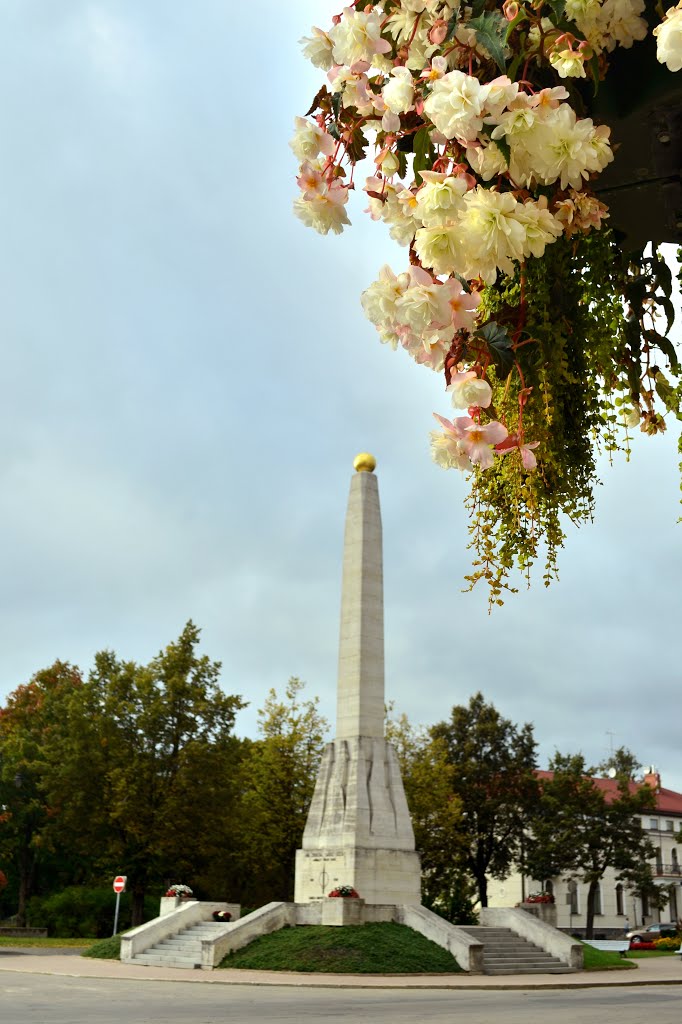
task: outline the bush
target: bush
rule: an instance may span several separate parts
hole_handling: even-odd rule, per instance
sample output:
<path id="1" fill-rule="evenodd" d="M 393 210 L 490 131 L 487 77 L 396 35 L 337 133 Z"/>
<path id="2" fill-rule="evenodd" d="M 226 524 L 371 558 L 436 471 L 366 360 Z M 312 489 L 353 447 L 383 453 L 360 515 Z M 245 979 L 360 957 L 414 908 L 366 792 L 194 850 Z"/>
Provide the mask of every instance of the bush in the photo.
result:
<path id="1" fill-rule="evenodd" d="M 110 888 L 91 888 L 83 886 L 73 886 L 46 897 L 34 897 L 29 901 L 27 917 L 32 927 L 46 927 L 51 936 L 68 937 L 89 937 L 104 938 L 110 936 L 113 928 L 115 911 L 115 895 Z M 121 932 L 131 927 L 131 902 L 129 894 L 123 894 L 120 903 L 118 928 Z M 159 901 L 157 897 L 146 897 L 145 902 L 145 921 L 158 916 Z"/>
<path id="2" fill-rule="evenodd" d="M 678 950 L 682 944 L 682 941 L 679 936 L 667 936 L 655 940 L 654 945 L 656 950 Z"/>

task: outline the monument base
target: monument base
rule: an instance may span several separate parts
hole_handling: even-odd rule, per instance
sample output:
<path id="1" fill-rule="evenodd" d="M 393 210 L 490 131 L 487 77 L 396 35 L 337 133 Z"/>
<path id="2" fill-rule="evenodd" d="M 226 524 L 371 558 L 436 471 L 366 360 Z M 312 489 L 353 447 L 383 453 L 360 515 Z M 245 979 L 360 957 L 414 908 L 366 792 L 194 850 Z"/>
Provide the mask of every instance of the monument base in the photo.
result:
<path id="1" fill-rule="evenodd" d="M 296 854 L 295 903 L 300 904 L 324 900 L 333 889 L 342 885 L 352 886 L 366 904 L 421 904 L 421 872 L 419 855 L 413 850 L 350 848 L 298 850 Z M 334 901 L 341 903 L 346 901 L 342 896 Z"/>

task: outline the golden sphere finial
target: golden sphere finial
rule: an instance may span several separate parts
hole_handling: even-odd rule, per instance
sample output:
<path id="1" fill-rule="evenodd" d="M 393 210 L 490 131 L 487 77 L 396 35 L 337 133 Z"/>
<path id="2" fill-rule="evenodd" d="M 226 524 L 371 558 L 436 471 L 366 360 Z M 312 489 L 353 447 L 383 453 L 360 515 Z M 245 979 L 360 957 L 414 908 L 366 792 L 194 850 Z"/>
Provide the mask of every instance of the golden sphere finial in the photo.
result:
<path id="1" fill-rule="evenodd" d="M 373 472 L 376 467 L 376 459 L 370 453 L 363 452 L 356 456 L 353 463 L 354 467 L 357 472 Z"/>

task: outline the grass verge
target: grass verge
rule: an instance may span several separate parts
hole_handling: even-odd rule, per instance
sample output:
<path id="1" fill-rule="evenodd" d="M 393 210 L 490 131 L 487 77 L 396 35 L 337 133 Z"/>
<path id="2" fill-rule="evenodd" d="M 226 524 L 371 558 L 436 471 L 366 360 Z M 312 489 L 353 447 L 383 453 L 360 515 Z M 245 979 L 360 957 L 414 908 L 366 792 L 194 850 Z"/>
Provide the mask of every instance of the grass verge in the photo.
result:
<path id="1" fill-rule="evenodd" d="M 392 923 L 373 923 L 368 925 L 339 927 L 317 926 L 288 927 L 260 938 L 247 946 L 229 955 L 220 963 L 219 967 L 261 970 L 358 974 L 439 974 L 459 972 L 460 968 L 450 953 L 406 926 Z"/>
<path id="2" fill-rule="evenodd" d="M 620 955 L 621 953 L 599 950 L 587 944 L 583 944 L 584 960 L 584 969 L 588 971 L 601 970 L 621 970 L 636 969 L 636 965 Z"/>
<path id="3" fill-rule="evenodd" d="M 115 936 L 95 941 L 90 947 L 83 952 L 82 956 L 101 959 L 120 959 L 121 933 Z"/>
<path id="4" fill-rule="evenodd" d="M 51 937 L 47 938 L 35 937 L 20 937 L 0 936 L 0 947 L 31 948 L 86 948 L 92 945 L 96 940 L 92 938 L 65 938 Z"/>

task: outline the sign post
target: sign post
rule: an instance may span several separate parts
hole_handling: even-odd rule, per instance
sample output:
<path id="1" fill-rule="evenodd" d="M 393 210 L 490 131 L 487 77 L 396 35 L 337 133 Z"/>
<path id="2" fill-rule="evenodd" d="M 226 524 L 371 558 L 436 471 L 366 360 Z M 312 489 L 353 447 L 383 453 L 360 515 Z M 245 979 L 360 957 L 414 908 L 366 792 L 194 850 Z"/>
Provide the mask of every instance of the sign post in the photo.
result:
<path id="1" fill-rule="evenodd" d="M 112 935 L 115 936 L 117 933 L 119 913 L 120 899 L 121 893 L 125 891 L 126 887 L 127 876 L 123 876 L 119 875 L 114 878 L 113 885 L 113 889 L 116 894 L 116 900 L 114 926 Z"/>

